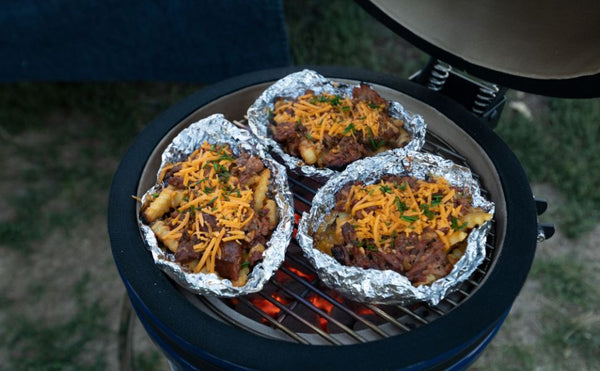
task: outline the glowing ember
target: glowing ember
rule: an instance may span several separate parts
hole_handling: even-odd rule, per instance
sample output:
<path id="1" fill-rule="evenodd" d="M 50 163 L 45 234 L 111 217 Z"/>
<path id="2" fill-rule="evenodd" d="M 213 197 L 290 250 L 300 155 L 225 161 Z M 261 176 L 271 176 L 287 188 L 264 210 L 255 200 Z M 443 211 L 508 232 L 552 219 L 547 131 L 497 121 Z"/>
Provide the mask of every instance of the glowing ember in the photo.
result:
<path id="1" fill-rule="evenodd" d="M 294 213 L 294 216 L 295 226 L 293 230 L 293 238 L 295 238 L 297 233 L 297 227 L 301 218 L 300 214 L 296 213 Z"/>
<path id="2" fill-rule="evenodd" d="M 320 309 L 329 315 L 333 308 L 333 304 L 323 298 L 319 296 L 312 296 L 307 299 L 316 307 Z M 324 318 L 322 316 L 318 316 L 318 320 L 320 328 L 324 331 L 327 331 L 327 327 L 328 321 Z"/>
<path id="3" fill-rule="evenodd" d="M 284 262 L 284 267 L 298 276 L 307 280 L 307 281 L 312 283 L 317 278 L 316 274 L 306 273 L 296 268 L 292 267 L 288 264 Z M 275 275 L 275 279 L 280 283 L 284 283 L 292 279 L 290 276 L 282 270 L 278 270 Z"/>
<path id="4" fill-rule="evenodd" d="M 274 304 L 269 300 L 265 298 L 256 298 L 251 300 L 252 304 L 261 310 L 270 317 L 275 318 L 278 316 L 281 310 L 278 306 Z M 290 301 L 277 293 L 274 293 L 270 296 L 277 301 L 285 305 L 289 304 Z M 268 322 L 264 318 L 261 320 L 265 323 Z"/>
<path id="5" fill-rule="evenodd" d="M 297 275 L 305 279 L 310 282 L 312 282 L 316 279 L 316 275 L 315 274 L 305 273 L 298 269 L 292 267 L 288 267 L 289 270 L 293 272 Z"/>
<path id="6" fill-rule="evenodd" d="M 362 307 L 364 308 L 359 308 L 355 311 L 357 315 L 366 316 L 373 315 L 375 314 L 373 310 L 369 309 L 370 308 Z"/>

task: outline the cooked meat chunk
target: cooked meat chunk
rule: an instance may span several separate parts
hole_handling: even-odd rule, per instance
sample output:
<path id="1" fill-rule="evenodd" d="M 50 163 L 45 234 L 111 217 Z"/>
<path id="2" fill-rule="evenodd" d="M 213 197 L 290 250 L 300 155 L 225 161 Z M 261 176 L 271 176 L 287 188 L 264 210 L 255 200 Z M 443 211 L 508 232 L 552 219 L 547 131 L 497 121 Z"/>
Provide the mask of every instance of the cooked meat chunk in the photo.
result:
<path id="1" fill-rule="evenodd" d="M 200 242 L 194 237 L 190 238 L 187 232 L 183 232 L 181 239 L 180 237 L 179 243 L 175 257 L 176 261 L 182 263 L 186 263 L 200 258 L 202 254 L 198 252 L 193 249 L 194 244 Z"/>
<path id="2" fill-rule="evenodd" d="M 366 101 L 373 104 L 380 105 L 387 105 L 387 101 L 381 97 L 378 93 L 367 85 L 361 84 L 358 86 L 353 88 L 353 99 L 357 101 Z"/>
<path id="3" fill-rule="evenodd" d="M 217 256 L 215 263 L 215 269 L 221 277 L 227 278 L 233 281 L 237 280 L 239 277 L 239 272 L 241 268 L 242 260 L 242 247 L 234 241 L 228 241 L 223 244 L 221 248 L 220 255 Z"/>

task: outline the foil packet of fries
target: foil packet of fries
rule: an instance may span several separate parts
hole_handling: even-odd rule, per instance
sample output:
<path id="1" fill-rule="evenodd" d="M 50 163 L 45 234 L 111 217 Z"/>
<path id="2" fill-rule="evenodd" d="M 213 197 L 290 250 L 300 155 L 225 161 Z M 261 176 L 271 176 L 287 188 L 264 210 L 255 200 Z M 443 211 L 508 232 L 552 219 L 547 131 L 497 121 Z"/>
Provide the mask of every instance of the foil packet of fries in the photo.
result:
<path id="1" fill-rule="evenodd" d="M 380 156 L 358 160 L 330 179 L 314 196 L 310 211 L 302 216 L 298 229 L 297 238 L 303 251 L 325 284 L 353 300 L 377 304 L 409 304 L 418 301 L 436 305 L 470 276 L 483 261 L 486 255 L 486 241 L 494 213 L 494 204 L 482 197 L 480 186 L 468 169 L 438 156 L 426 153 L 397 149 Z M 421 263 L 428 259 L 436 264 L 448 258 L 453 262 L 447 269 L 446 275 L 428 281 L 422 271 L 428 268 Z M 417 194 L 417 187 L 434 187 L 428 192 L 419 188 L 422 194 Z M 460 203 L 448 206 L 442 205 L 457 198 Z M 434 251 L 439 254 L 431 259 L 426 255 Z M 420 240 L 426 235 L 430 236 L 427 243 Z M 407 278 L 413 272 L 417 280 Z M 424 276 L 425 281 L 418 281 L 420 275 Z"/>
<path id="2" fill-rule="evenodd" d="M 220 114 L 215 114 L 190 125 L 179 133 L 163 152 L 156 184 L 142 195 L 138 221 L 141 232 L 157 266 L 181 286 L 193 293 L 223 297 L 233 297 L 260 291 L 284 260 L 287 247 L 290 241 L 294 222 L 293 202 L 287 179 L 286 169 L 269 155 L 261 143 L 247 131 L 236 126 Z"/>
<path id="3" fill-rule="evenodd" d="M 377 155 L 394 148 L 404 148 L 408 150 L 420 150 L 425 140 L 426 126 L 422 117 L 407 111 L 400 102 L 387 100 L 368 84 L 362 83 L 351 85 L 330 80 L 312 70 L 304 70 L 286 76 L 273 84 L 261 94 L 247 111 L 248 123 L 251 130 L 287 167 L 297 174 L 321 180 L 325 180 L 337 173 L 354 160 Z"/>

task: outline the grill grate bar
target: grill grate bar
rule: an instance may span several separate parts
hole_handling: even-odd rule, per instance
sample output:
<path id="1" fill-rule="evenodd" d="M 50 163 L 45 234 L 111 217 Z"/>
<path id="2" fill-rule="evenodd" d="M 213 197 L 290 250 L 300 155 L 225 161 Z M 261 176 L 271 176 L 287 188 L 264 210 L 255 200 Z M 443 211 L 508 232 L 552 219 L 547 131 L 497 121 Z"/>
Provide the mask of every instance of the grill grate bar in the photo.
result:
<path id="1" fill-rule="evenodd" d="M 337 300 L 316 287 L 314 284 L 309 283 L 305 278 L 299 277 L 295 274 L 284 267 L 280 268 L 287 274 L 310 290 L 326 300 L 337 308 L 344 312 L 346 314 L 350 316 L 355 320 L 360 322 L 376 333 L 382 337 L 386 337 L 388 335 L 374 324 L 366 319 L 357 314 L 353 311 L 349 309 L 346 305 L 343 305 Z M 364 306 L 372 310 L 377 313 L 381 312 L 385 314 L 385 312 L 379 311 L 381 310 L 376 311 L 371 308 L 371 306 L 366 305 Z M 389 317 L 383 317 L 387 319 Z"/>
<path id="2" fill-rule="evenodd" d="M 380 317 L 385 319 L 388 323 L 390 323 L 403 330 L 406 332 L 410 331 L 410 328 L 407 326 L 398 321 L 393 317 L 378 307 L 374 305 L 370 304 L 366 304 L 364 305 L 375 313 Z"/>
<path id="3" fill-rule="evenodd" d="M 306 191 L 313 194 L 316 194 L 317 191 L 313 188 L 307 185 L 300 180 L 300 178 L 297 179 L 296 177 L 292 175 L 288 178 L 290 182 L 291 183 L 292 183 L 297 187 L 301 188 Z"/>
<path id="4" fill-rule="evenodd" d="M 295 198 L 299 201 L 309 206 L 312 206 L 312 201 L 311 201 L 296 193 L 294 193 L 294 198 Z M 300 214 L 301 216 L 301 212 L 297 209 L 295 209 L 295 212 Z"/>
<path id="5" fill-rule="evenodd" d="M 338 340 L 334 338 L 304 318 L 293 311 L 298 302 L 297 301 L 293 302 L 293 306 L 289 307 L 289 308 L 278 301 L 274 299 L 268 295 L 261 293 L 261 296 L 268 300 L 268 301 L 282 310 L 285 314 L 290 316 L 301 323 L 306 326 L 311 330 L 318 334 L 331 343 L 337 345 L 341 344 Z M 276 321 L 281 324 L 282 327 L 289 328 L 282 324 L 283 319 L 287 316 L 280 315 Z M 303 342 L 307 342 L 306 340 L 302 338 Z M 297 335 L 295 331 L 293 333 Z"/>
<path id="6" fill-rule="evenodd" d="M 249 308 L 257 314 L 261 316 L 264 320 L 268 321 L 271 325 L 278 329 L 282 331 L 296 341 L 303 344 L 310 344 L 295 332 L 280 323 L 274 319 L 247 299 L 241 296 L 240 301 L 242 302 Z M 270 300 L 266 296 L 262 295 L 265 299 Z M 276 305 L 279 307 L 279 305 L 275 304 Z"/>
<path id="7" fill-rule="evenodd" d="M 351 336 L 356 340 L 360 342 L 367 342 L 364 338 L 340 322 L 336 319 L 332 317 L 306 299 L 294 292 L 290 290 L 283 285 L 278 282 L 274 281 L 272 283 L 278 288 L 287 294 L 292 297 L 297 301 L 320 316 L 328 321 L 328 323 L 333 323 L 339 328 L 343 330 Z M 320 330 L 316 332 L 327 340 L 335 344 L 341 344 L 339 341 L 323 331 Z M 313 325 L 310 325 L 311 329 L 315 329 Z"/>
<path id="8" fill-rule="evenodd" d="M 425 319 L 417 314 L 413 311 L 403 306 L 396 306 L 397 310 L 398 309 L 413 319 L 423 324 L 427 324 L 430 322 Z"/>

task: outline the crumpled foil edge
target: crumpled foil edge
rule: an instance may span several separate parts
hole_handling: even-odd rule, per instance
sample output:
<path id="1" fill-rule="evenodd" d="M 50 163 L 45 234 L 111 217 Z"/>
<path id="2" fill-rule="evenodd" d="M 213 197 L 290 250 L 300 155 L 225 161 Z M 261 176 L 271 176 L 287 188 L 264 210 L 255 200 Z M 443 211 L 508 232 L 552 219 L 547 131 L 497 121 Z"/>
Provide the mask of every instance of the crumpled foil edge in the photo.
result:
<path id="1" fill-rule="evenodd" d="M 229 144 L 236 156 L 242 151 L 260 157 L 271 171 L 272 177 L 271 182 L 274 192 L 280 220 L 269 241 L 263 254 L 263 261 L 254 266 L 245 285 L 240 287 L 233 286 L 229 279 L 221 279 L 215 274 L 193 273 L 186 271 L 176 262 L 172 253 L 168 253 L 159 246 L 155 235 L 148 225 L 144 223 L 138 214 L 138 224 L 143 237 L 156 265 L 170 277 L 186 289 L 197 294 L 224 297 L 234 297 L 261 291 L 264 285 L 279 268 L 285 258 L 285 253 L 290 242 L 294 224 L 293 198 L 288 183 L 285 167 L 272 158 L 261 143 L 246 130 L 240 129 L 230 122 L 221 114 L 215 114 L 190 125 L 179 133 L 167 147 L 162 155 L 160 167 L 157 176 L 157 183 L 143 194 L 142 205 L 151 194 L 160 190 L 161 186 L 158 182 L 160 171 L 166 164 L 182 161 L 205 141 L 218 144 Z"/>
<path id="2" fill-rule="evenodd" d="M 382 156 L 359 160 L 348 166 L 345 171 L 333 177 L 317 192 L 312 201 L 312 206 L 309 212 L 302 215 L 297 232 L 297 239 L 304 254 L 313 265 L 322 281 L 328 286 L 356 301 L 378 304 L 395 304 L 404 305 L 420 301 L 436 305 L 472 274 L 485 258 L 486 252 L 486 239 L 491 226 L 490 221 L 479 227 L 472 230 L 467 238 L 467 247 L 464 255 L 455 265 L 448 275 L 435 281 L 430 285 L 413 286 L 405 275 L 389 270 L 366 269 L 342 265 L 332 257 L 313 247 L 312 235 L 324 221 L 325 216 L 329 215 L 335 203 L 334 196 L 345 184 L 359 180 L 369 184 L 377 182 L 383 174 L 408 175 L 423 178 L 427 175 L 443 176 L 451 184 L 469 189 L 473 199 L 473 205 L 493 214 L 495 210 L 495 204 L 481 196 L 481 188 L 469 169 L 432 154 L 400 149 L 395 149 Z"/>
<path id="3" fill-rule="evenodd" d="M 311 89 L 317 94 L 324 92 L 346 96 L 351 96 L 353 87 L 358 86 L 338 83 L 331 81 L 314 71 L 306 69 L 288 75 L 277 81 L 263 92 L 248 109 L 247 114 L 248 124 L 252 133 L 256 136 L 283 161 L 286 166 L 295 173 L 320 180 L 325 180 L 340 172 L 329 168 L 319 168 L 305 164 L 301 158 L 295 157 L 286 153 L 278 142 L 269 136 L 269 112 L 274 109 L 274 100 L 278 97 L 295 98 L 303 94 L 306 90 Z M 408 112 L 399 102 L 389 100 L 391 116 L 404 120 L 404 126 L 412 139 L 403 149 L 419 151 L 425 143 L 426 125 L 421 115 Z"/>

